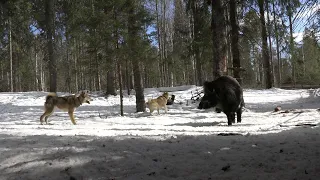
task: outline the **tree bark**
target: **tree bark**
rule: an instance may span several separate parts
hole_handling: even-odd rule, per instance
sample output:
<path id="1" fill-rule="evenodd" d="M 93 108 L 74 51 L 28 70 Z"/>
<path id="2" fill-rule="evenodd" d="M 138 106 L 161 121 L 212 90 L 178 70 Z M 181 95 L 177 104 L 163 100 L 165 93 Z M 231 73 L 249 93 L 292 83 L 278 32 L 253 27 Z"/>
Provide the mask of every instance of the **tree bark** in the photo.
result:
<path id="1" fill-rule="evenodd" d="M 159 12 L 158 7 L 159 5 L 158 0 L 156 0 L 156 17 L 157 31 L 158 53 L 159 59 L 158 64 L 159 68 L 158 69 L 158 75 L 159 73 L 160 77 L 164 77 L 162 75 L 162 70 L 161 72 L 163 58 L 162 55 L 162 38 L 160 30 L 161 24 L 159 20 Z M 163 85 L 164 83 L 163 84 L 163 80 L 164 79 L 160 78 L 159 79 L 157 86 L 158 87 Z"/>
<path id="2" fill-rule="evenodd" d="M 167 66 L 168 60 L 167 55 L 166 51 L 167 53 L 167 34 L 166 13 L 166 0 L 162 0 L 163 4 L 163 8 L 162 29 L 162 39 L 163 37 L 162 44 L 162 48 L 163 66 L 163 72 L 164 82 L 163 86 L 168 86 L 168 74 L 167 70 L 168 70 Z"/>
<path id="3" fill-rule="evenodd" d="M 95 81 L 95 89 L 96 91 L 100 91 L 101 90 L 100 77 L 100 68 L 98 52 L 97 48 L 95 48 L 95 79 L 94 77 Z M 113 71 L 115 67 L 113 67 L 112 69 Z M 114 81 L 114 76 L 113 79 Z"/>
<path id="4" fill-rule="evenodd" d="M 49 64 L 50 82 L 50 86 L 49 91 L 52 92 L 56 92 L 57 90 L 57 73 L 55 56 L 54 51 L 54 40 L 53 40 L 55 28 L 54 23 L 54 4 L 55 0 L 46 0 L 45 3 L 45 10 L 46 26 L 47 42 L 48 54 Z"/>
<path id="5" fill-rule="evenodd" d="M 225 65 L 227 51 L 226 36 L 225 34 L 226 30 L 224 11 L 221 0 L 213 0 L 211 1 L 212 9 L 212 14 L 211 25 L 212 31 L 213 51 L 213 62 L 214 66 L 213 71 L 213 75 L 214 79 L 218 78 L 224 74 L 223 70 L 227 68 L 224 67 Z"/>
<path id="6" fill-rule="evenodd" d="M 39 91 L 40 87 L 39 89 L 40 86 L 38 85 L 40 85 L 38 77 L 38 72 L 39 74 L 38 69 L 38 55 L 35 47 L 35 81 L 36 91 Z"/>
<path id="7" fill-rule="evenodd" d="M 127 57 L 126 59 L 126 64 L 125 62 L 126 66 L 125 64 L 126 79 L 127 94 L 128 95 L 132 94 L 131 93 L 131 79 L 129 67 L 129 61 Z"/>
<path id="8" fill-rule="evenodd" d="M 270 59 L 269 55 L 267 39 L 267 34 L 265 21 L 264 12 L 264 0 L 258 0 L 259 9 L 260 13 L 261 30 L 262 46 L 262 53 L 264 69 L 264 74 L 265 88 L 270 89 L 268 88 L 272 88 L 271 74 L 270 63 L 269 59 Z"/>
<path id="9" fill-rule="evenodd" d="M 80 52 L 79 41 L 74 40 L 75 42 L 75 53 L 74 64 L 74 68 L 75 74 L 74 72 L 75 82 L 75 90 L 78 90 L 79 88 L 79 84 L 78 73 L 79 75 L 78 71 L 79 73 L 78 68 L 78 60 Z"/>
<path id="10" fill-rule="evenodd" d="M 10 91 L 12 92 L 14 91 L 13 82 L 13 56 L 12 58 L 13 54 L 12 56 L 13 51 L 12 50 L 12 26 L 11 17 L 9 17 L 9 43 L 10 53 L 9 51 L 10 55 Z"/>
<path id="11" fill-rule="evenodd" d="M 279 41 L 278 28 L 278 24 L 276 21 L 274 24 L 275 31 L 274 29 L 275 32 L 276 44 L 277 57 L 278 67 L 277 71 L 278 73 L 277 79 L 278 87 L 281 88 L 281 67 L 280 52 Z M 276 20 L 275 5 L 273 1 L 273 16 L 275 22 Z"/>
<path id="12" fill-rule="evenodd" d="M 68 92 L 71 92 L 72 91 L 71 76 L 72 72 L 71 71 L 71 59 L 69 55 L 70 42 L 68 30 L 66 30 L 66 36 L 65 34 L 66 38 L 66 58 L 68 66 L 66 81 L 66 85 L 68 89 Z"/>
<path id="13" fill-rule="evenodd" d="M 288 19 L 289 17 L 289 21 L 290 37 L 290 51 L 292 68 L 292 84 L 294 88 L 296 84 L 296 66 L 295 62 L 293 48 L 294 50 L 294 42 L 293 33 L 292 16 L 292 12 L 289 6 L 288 8 L 289 15 Z"/>
<path id="14" fill-rule="evenodd" d="M 111 62 L 109 62 L 110 66 L 108 69 L 107 74 L 107 88 L 106 95 L 116 95 L 115 80 L 115 69 L 117 68 L 115 64 L 119 64 L 119 60 L 117 55 L 119 47 L 118 46 L 119 37 L 118 36 L 118 30 L 116 26 L 112 27 L 114 28 L 113 32 L 115 36 L 114 39 L 114 43 L 115 48 L 114 59 L 111 59 Z M 117 21 L 117 13 L 115 9 L 115 7 L 113 7 L 113 17 L 115 24 Z M 108 42 L 106 42 L 106 46 L 108 49 Z M 118 75 L 121 75 L 121 72 L 118 72 Z M 106 14 L 109 13 L 105 11 Z M 107 50 L 106 48 L 106 52 L 108 52 Z"/>
<path id="15" fill-rule="evenodd" d="M 145 110 L 145 105 L 144 92 L 142 78 L 141 79 L 140 61 L 138 57 L 136 39 L 138 35 L 138 30 L 136 18 L 136 0 L 127 0 L 128 8 L 129 8 L 128 17 L 128 32 L 129 36 L 128 38 L 129 52 L 129 56 L 131 59 L 132 64 L 133 68 L 134 82 L 134 87 L 136 95 L 136 111 L 139 112 L 144 112 Z"/>
<path id="16" fill-rule="evenodd" d="M 115 73 L 114 69 L 116 68 L 114 63 L 112 59 L 112 62 L 109 62 L 110 66 L 109 70 L 108 68 L 107 77 L 107 86 L 106 95 L 116 95 L 115 82 Z"/>
<path id="17" fill-rule="evenodd" d="M 270 54 L 269 58 L 270 57 L 271 73 L 271 79 L 272 77 L 271 81 L 274 82 L 276 80 L 274 71 L 273 58 L 272 46 L 271 35 L 271 27 L 270 23 L 269 10 L 269 5 L 268 0 L 265 0 L 266 6 L 267 15 L 268 27 L 268 33 L 269 49 Z"/>
<path id="18" fill-rule="evenodd" d="M 114 27 L 115 41 L 115 60 L 114 60 L 117 64 L 118 81 L 119 85 L 120 104 L 120 115 L 123 116 L 124 116 L 123 107 L 123 91 L 122 74 L 121 65 L 121 61 L 118 55 L 119 53 L 119 36 L 117 27 Z M 116 8 L 113 8 L 114 14 L 113 13 L 115 22 L 117 22 L 117 13 L 115 9 Z M 116 95 L 115 88 L 113 88 L 114 90 L 115 95 Z"/>
<path id="19" fill-rule="evenodd" d="M 123 116 L 124 116 L 123 105 L 123 95 L 122 80 L 121 67 L 121 63 L 119 62 L 119 58 L 117 63 L 118 75 L 119 87 L 120 103 L 120 115 Z"/>
<path id="20" fill-rule="evenodd" d="M 192 1 L 191 3 L 193 22 L 193 31 L 194 33 L 192 46 L 193 54 L 194 52 L 195 61 L 196 75 L 195 73 L 196 79 L 196 85 L 201 85 L 203 84 L 202 69 L 202 62 L 201 60 L 199 42 L 201 41 L 200 36 L 201 27 L 200 27 L 198 22 L 202 21 L 201 20 L 200 13 L 199 13 L 197 1 Z"/>
<path id="21" fill-rule="evenodd" d="M 230 15 L 231 33 L 231 47 L 233 63 L 233 72 L 234 78 L 236 78 L 240 84 L 241 86 L 242 84 L 242 80 L 240 76 L 241 67 L 240 60 L 240 55 L 238 41 L 239 43 L 239 36 L 237 18 L 237 14 L 236 7 L 237 9 L 236 1 L 233 1 L 233 0 L 229 2 L 230 8 Z"/>

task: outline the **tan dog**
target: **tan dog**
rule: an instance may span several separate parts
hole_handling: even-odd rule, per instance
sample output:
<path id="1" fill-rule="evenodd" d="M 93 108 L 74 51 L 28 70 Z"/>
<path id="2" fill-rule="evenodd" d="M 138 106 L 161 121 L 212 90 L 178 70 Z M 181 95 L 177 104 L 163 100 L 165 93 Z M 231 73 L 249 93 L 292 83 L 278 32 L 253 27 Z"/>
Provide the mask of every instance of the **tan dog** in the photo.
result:
<path id="1" fill-rule="evenodd" d="M 87 92 L 83 92 L 83 90 L 78 96 L 74 95 L 59 97 L 55 94 L 57 93 L 49 93 L 46 97 L 46 101 L 44 104 L 45 111 L 43 115 L 40 118 L 40 123 L 43 124 L 43 118 L 45 118 L 46 125 L 48 122 L 48 118 L 53 112 L 55 107 L 56 107 L 64 111 L 68 111 L 69 116 L 73 124 L 76 125 L 76 122 L 74 118 L 74 113 L 75 109 L 84 103 L 86 103 L 90 104 L 90 100 L 91 100 Z"/>
<path id="2" fill-rule="evenodd" d="M 169 98 L 168 93 L 166 92 L 164 92 L 163 95 L 158 97 L 159 98 L 153 99 L 149 99 L 147 103 L 146 104 L 146 105 L 149 109 L 151 114 L 154 110 L 156 110 L 157 108 L 158 114 L 160 114 L 159 112 L 160 108 L 164 108 L 165 109 L 165 113 L 167 113 L 167 101 Z"/>

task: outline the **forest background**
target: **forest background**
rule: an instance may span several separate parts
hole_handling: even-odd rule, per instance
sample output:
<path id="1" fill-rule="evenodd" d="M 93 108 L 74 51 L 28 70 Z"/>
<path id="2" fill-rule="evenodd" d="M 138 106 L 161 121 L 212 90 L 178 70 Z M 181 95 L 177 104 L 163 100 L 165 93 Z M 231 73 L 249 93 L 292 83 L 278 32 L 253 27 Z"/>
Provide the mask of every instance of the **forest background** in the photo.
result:
<path id="1" fill-rule="evenodd" d="M 131 89 L 135 89 L 138 99 L 142 100 L 143 88 L 188 85 L 202 85 L 205 80 L 212 80 L 221 75 L 231 75 L 238 79 L 245 88 L 297 87 L 305 87 L 320 86 L 320 3 L 316 0 L 245 0 L 241 1 L 211 0 L 47 0 L 2 0 L 0 4 L 0 91 L 20 92 L 27 91 L 78 92 L 81 88 L 93 91 L 104 91 L 108 94 L 116 94 L 116 90 L 126 89 L 129 94 Z"/>

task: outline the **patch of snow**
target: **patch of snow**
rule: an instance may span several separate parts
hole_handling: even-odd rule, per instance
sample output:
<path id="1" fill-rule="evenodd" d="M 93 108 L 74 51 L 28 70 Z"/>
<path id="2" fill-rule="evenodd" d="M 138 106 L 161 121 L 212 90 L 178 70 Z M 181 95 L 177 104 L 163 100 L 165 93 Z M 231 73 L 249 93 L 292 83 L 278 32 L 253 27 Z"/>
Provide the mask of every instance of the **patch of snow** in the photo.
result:
<path id="1" fill-rule="evenodd" d="M 57 109 L 50 118 L 48 125 L 40 125 L 40 117 L 43 112 L 43 105 L 47 92 L 32 92 L 0 93 L 0 179 L 108 179 L 240 179 L 317 179 L 320 174 L 320 166 L 318 159 L 320 152 L 319 132 L 320 114 L 318 110 L 320 106 L 319 97 L 313 96 L 310 90 L 286 90 L 274 88 L 267 90 L 244 89 L 244 97 L 246 108 L 242 116 L 242 123 L 237 123 L 228 127 L 226 115 L 222 113 L 215 113 L 212 109 L 204 110 L 197 110 L 197 103 L 192 103 L 191 99 L 192 93 L 202 88 L 194 86 L 184 86 L 173 88 L 151 88 L 145 90 L 145 99 L 158 97 L 164 90 L 176 96 L 175 104 L 169 106 L 167 115 L 162 109 L 159 114 L 146 112 L 140 113 L 135 113 L 135 95 L 124 95 L 124 116 L 120 116 L 120 107 L 119 96 L 112 96 L 104 97 L 102 92 L 91 92 L 92 102 L 79 107 L 75 113 L 77 125 L 72 125 L 67 113 Z M 272 112 L 276 106 L 281 106 L 281 112 Z M 58 95 L 68 95 L 68 93 L 59 92 Z"/>

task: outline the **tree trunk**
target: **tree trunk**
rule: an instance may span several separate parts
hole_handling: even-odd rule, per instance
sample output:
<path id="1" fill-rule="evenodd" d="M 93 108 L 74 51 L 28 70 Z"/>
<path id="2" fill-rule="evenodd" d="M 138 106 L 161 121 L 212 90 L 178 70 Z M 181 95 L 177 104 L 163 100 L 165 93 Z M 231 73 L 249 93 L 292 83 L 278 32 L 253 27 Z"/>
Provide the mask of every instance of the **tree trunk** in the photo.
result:
<path id="1" fill-rule="evenodd" d="M 69 55 L 69 51 L 70 45 L 69 41 L 70 41 L 68 33 L 68 31 L 66 31 L 66 58 L 68 66 L 69 67 L 67 71 L 66 83 L 67 89 L 68 87 L 68 92 L 72 92 L 71 76 L 72 72 L 71 71 L 71 59 Z"/>
<path id="2" fill-rule="evenodd" d="M 271 73 L 270 64 L 269 59 L 270 59 L 268 50 L 267 35 L 265 20 L 264 13 L 264 0 L 258 0 L 260 15 L 261 29 L 262 47 L 262 55 L 264 68 L 264 72 L 265 88 L 270 89 L 268 88 L 272 88 Z"/>
<path id="3" fill-rule="evenodd" d="M 273 58 L 272 48 L 271 33 L 271 27 L 269 13 L 269 5 L 268 0 L 265 0 L 266 6 L 267 15 L 268 27 L 268 37 L 269 45 L 270 59 L 271 71 L 270 69 L 271 73 L 271 82 L 274 82 L 276 80 L 274 71 Z"/>
<path id="4" fill-rule="evenodd" d="M 75 90 L 78 90 L 79 85 L 78 80 L 78 68 L 77 61 L 79 57 L 79 44 L 77 40 L 75 38 L 74 41 L 75 48 L 74 61 L 74 68 L 75 74 L 74 72 L 75 84 Z"/>
<path id="5" fill-rule="evenodd" d="M 41 81 L 40 79 L 41 83 L 41 90 L 44 91 L 46 90 L 46 86 L 44 85 L 46 84 L 45 81 L 46 81 L 45 74 L 43 68 L 44 70 L 44 64 L 42 61 L 40 68 L 40 77 Z"/>
<path id="6" fill-rule="evenodd" d="M 233 64 L 233 72 L 234 78 L 236 78 L 240 84 L 241 86 L 242 84 L 242 80 L 240 76 L 241 65 L 240 64 L 240 55 L 238 43 L 239 39 L 238 25 L 237 22 L 237 14 L 236 7 L 237 9 L 236 2 L 237 1 L 233 1 L 233 0 L 229 2 L 230 8 L 230 15 L 231 33 L 231 45 Z"/>
<path id="7" fill-rule="evenodd" d="M 118 58 L 119 50 L 119 38 L 118 31 L 117 27 L 114 27 L 115 41 L 115 60 L 113 60 L 117 62 L 117 64 L 118 80 L 119 86 L 120 104 L 120 115 L 123 116 L 124 116 L 123 107 L 123 92 L 122 77 L 121 62 L 119 56 Z M 116 23 L 117 21 L 117 13 L 115 9 L 113 7 L 114 15 L 114 19 Z M 115 88 L 113 88 L 114 90 L 115 95 L 116 95 Z"/>
<path id="8" fill-rule="evenodd" d="M 159 12 L 158 7 L 159 5 L 158 0 L 156 0 L 156 17 L 157 31 L 158 53 L 159 58 L 158 65 L 159 66 L 158 69 L 158 73 L 160 77 L 163 77 L 162 75 L 162 71 L 161 70 L 163 58 L 162 55 L 162 39 L 161 39 L 162 37 L 160 33 L 161 33 L 160 30 L 161 24 L 159 20 Z M 158 87 L 163 85 L 162 81 L 164 80 L 161 78 L 159 78 L 159 80 L 157 86 Z"/>
<path id="9" fill-rule="evenodd" d="M 99 67 L 98 50 L 97 45 L 98 47 L 98 43 L 93 43 L 94 49 L 93 55 L 94 57 L 93 69 L 94 69 L 92 76 L 93 76 L 92 79 L 94 80 L 94 84 L 93 85 L 95 90 L 98 91 L 100 90 L 100 78 L 99 71 L 100 73 Z M 96 16 L 95 12 L 95 4 L 94 0 L 92 0 L 91 3 L 92 12 L 92 16 L 94 17 Z M 94 28 L 92 29 L 93 33 L 93 38 L 96 39 L 97 39 L 97 28 Z M 90 88 L 92 88 L 91 86 Z"/>
<path id="10" fill-rule="evenodd" d="M 117 63 L 118 75 L 119 87 L 120 103 L 120 112 L 121 116 L 124 116 L 123 107 L 123 96 L 122 81 L 121 66 L 120 61 L 119 63 L 119 58 Z"/>
<path id="11" fill-rule="evenodd" d="M 127 95 L 128 95 L 132 94 L 130 93 L 131 89 L 131 77 L 129 71 L 130 73 L 129 66 L 129 61 L 127 57 L 126 60 L 126 64 L 125 68 L 126 74 L 126 83 L 127 91 Z"/>
<path id="12" fill-rule="evenodd" d="M 46 0 L 45 3 L 45 9 L 46 27 L 47 41 L 48 55 L 49 63 L 50 83 L 50 87 L 49 91 L 52 92 L 56 92 L 57 90 L 57 75 L 56 62 L 54 52 L 54 43 L 53 38 L 55 29 L 54 22 L 54 0 Z"/>
<path id="13" fill-rule="evenodd" d="M 225 70 L 226 74 L 229 74 L 228 68 L 227 68 L 229 64 L 232 65 L 232 73 L 234 77 L 234 67 L 233 62 L 232 45 L 232 32 L 230 12 L 230 2 L 229 4 L 229 8 L 226 8 L 225 11 L 225 18 L 227 23 L 228 21 L 230 26 L 226 26 L 226 44 L 227 45 L 226 58 L 225 66 L 227 69 Z M 231 3 L 233 3 L 232 1 Z"/>
<path id="14" fill-rule="evenodd" d="M 274 24 L 275 31 L 274 29 L 275 32 L 276 44 L 277 57 L 278 67 L 277 71 L 278 73 L 277 79 L 278 87 L 281 88 L 281 66 L 280 53 L 279 40 L 278 29 L 278 25 L 276 21 Z M 276 20 L 275 5 L 273 1 L 273 16 L 275 22 Z"/>
<path id="15" fill-rule="evenodd" d="M 34 90 L 39 91 L 40 87 L 39 89 L 40 85 L 39 87 L 38 72 L 38 55 L 36 51 L 36 47 L 35 50 L 35 85 L 36 89 Z"/>
<path id="16" fill-rule="evenodd" d="M 138 30 L 136 22 L 136 0 L 127 0 L 128 8 L 129 8 L 128 17 L 128 38 L 129 52 L 129 56 L 131 59 L 133 69 L 134 81 L 134 87 L 136 95 L 136 111 L 139 112 L 144 112 L 145 110 L 145 105 L 144 92 L 142 78 L 141 79 L 140 61 L 137 52 L 137 46 L 136 39 L 138 35 Z"/>
<path id="17" fill-rule="evenodd" d="M 201 41 L 200 36 L 201 27 L 200 27 L 198 22 L 201 21 L 199 12 L 198 11 L 198 4 L 196 4 L 200 2 L 194 1 L 193 1 L 191 5 L 192 10 L 193 24 L 193 31 L 194 33 L 192 46 L 193 54 L 194 52 L 195 61 L 196 75 L 195 73 L 196 79 L 196 85 L 201 85 L 203 84 L 202 67 L 200 52 L 199 42 Z"/>
<path id="18" fill-rule="evenodd" d="M 110 64 L 111 67 L 108 69 L 107 76 L 107 86 L 106 95 L 116 95 L 115 82 L 115 73 L 114 69 L 116 68 L 115 65 L 114 61 L 113 63 L 112 61 Z"/>
<path id="19" fill-rule="evenodd" d="M 112 62 L 106 62 L 110 65 L 107 67 L 109 67 L 107 71 L 107 86 L 106 95 L 116 95 L 115 80 L 115 74 L 116 64 L 115 66 L 116 57 L 113 57 L 115 58 L 110 61 Z"/>
<path id="20" fill-rule="evenodd" d="M 12 44 L 12 26 L 11 17 L 9 17 L 9 43 L 10 53 L 9 51 L 10 55 L 10 91 L 12 92 L 14 91 L 13 84 L 13 59 L 12 55 L 13 57 Z"/>
<path id="21" fill-rule="evenodd" d="M 190 76 L 189 76 L 191 84 L 197 84 L 197 80 L 196 76 L 197 77 L 196 73 L 195 62 L 194 53 L 191 53 L 190 58 L 190 67 L 191 71 Z M 189 36 L 189 37 L 191 41 L 191 44 L 194 38 L 194 25 L 193 18 L 194 20 L 193 16 L 195 16 L 191 13 L 189 20 L 190 20 L 189 25 L 189 29 L 191 29 Z M 193 49 L 193 45 L 191 45 L 190 50 L 191 52 L 195 51 Z"/>
<path id="22" fill-rule="evenodd" d="M 100 73 L 99 66 L 100 66 L 99 63 L 98 51 L 96 47 L 95 49 L 95 55 L 94 53 L 95 57 L 95 79 L 94 77 L 95 81 L 95 89 L 96 91 L 100 91 L 101 90 L 100 87 L 101 87 L 100 82 L 100 76 L 99 71 Z M 115 67 L 111 68 L 114 70 Z"/>
<path id="23" fill-rule="evenodd" d="M 107 64 L 109 63 L 110 65 L 107 71 L 107 88 L 106 95 L 116 95 L 115 80 L 115 71 L 116 67 L 115 62 L 119 60 L 117 55 L 118 51 L 118 40 L 119 42 L 118 34 L 118 30 L 116 26 L 112 27 L 114 28 L 113 32 L 115 36 L 114 42 L 115 50 L 115 55 L 111 61 L 112 62 L 106 62 Z M 113 9 L 113 16 L 114 22 L 117 22 L 117 16 L 116 11 L 114 6 Z M 106 43 L 106 48 L 107 48 L 108 48 L 109 45 L 107 41 Z M 118 75 L 121 75 L 121 72 L 118 72 Z M 107 52 L 109 51 L 106 49 L 106 51 Z M 106 10 L 105 13 L 107 14 Z M 119 62 L 116 63 L 119 64 Z"/>
<path id="24" fill-rule="evenodd" d="M 163 66 L 163 72 L 164 82 L 163 86 L 168 86 L 168 78 L 167 67 L 167 63 L 168 59 L 166 53 L 167 38 L 166 21 L 166 0 L 162 0 L 163 4 L 163 8 L 162 27 L 162 39 L 163 37 L 162 44 L 162 48 Z"/>
<path id="25" fill-rule="evenodd" d="M 225 34 L 225 28 L 226 30 L 224 11 L 221 1 L 222 0 L 212 0 L 211 4 L 212 6 L 212 14 L 211 25 L 212 31 L 213 51 L 213 62 L 214 66 L 213 71 L 213 75 L 214 79 L 215 79 L 223 75 L 223 70 L 227 68 L 224 67 L 225 65 L 227 50 Z"/>
<path id="26" fill-rule="evenodd" d="M 288 19 L 289 17 L 289 21 L 290 37 L 290 51 L 292 68 L 292 84 L 294 88 L 296 84 L 296 66 L 295 62 L 293 48 L 294 50 L 294 42 L 293 33 L 292 16 L 292 12 L 289 6 L 288 9 L 289 15 Z"/>

